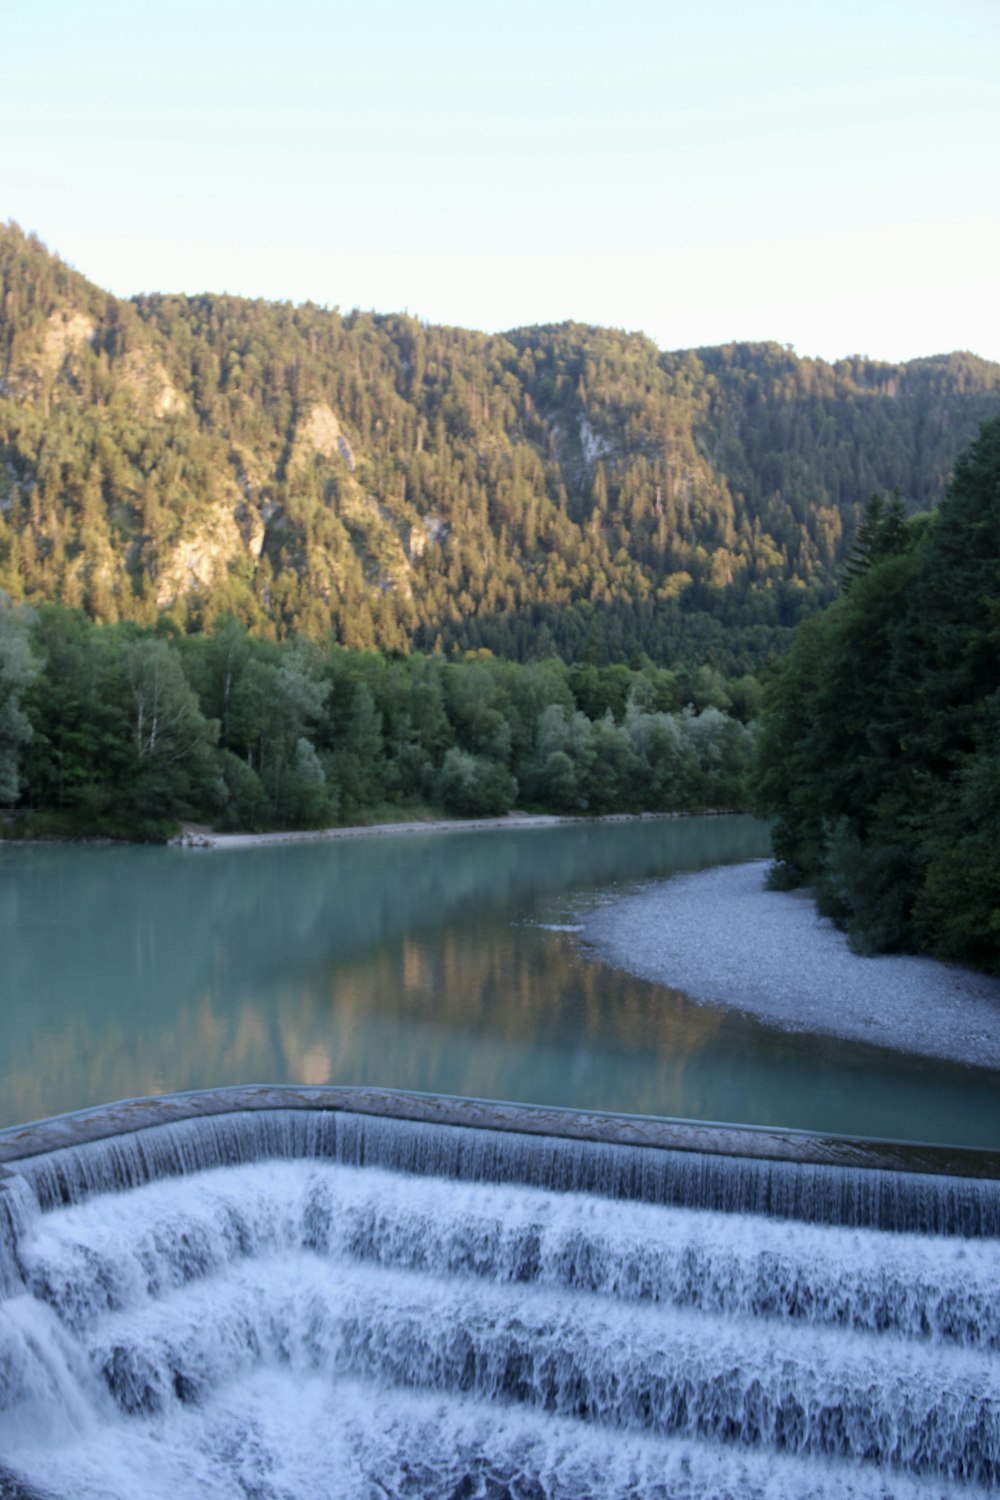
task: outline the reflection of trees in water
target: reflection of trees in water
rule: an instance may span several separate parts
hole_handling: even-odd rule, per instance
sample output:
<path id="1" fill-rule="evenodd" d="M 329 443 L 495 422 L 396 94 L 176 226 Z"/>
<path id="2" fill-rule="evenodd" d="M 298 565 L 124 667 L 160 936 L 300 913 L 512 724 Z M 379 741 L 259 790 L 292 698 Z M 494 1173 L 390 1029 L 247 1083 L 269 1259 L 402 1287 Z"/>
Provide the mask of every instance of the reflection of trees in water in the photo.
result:
<path id="1" fill-rule="evenodd" d="M 750 1020 L 695 1005 L 681 996 L 584 961 L 573 950 L 572 938 L 497 924 L 492 932 L 417 937 L 307 976 L 308 980 L 226 1005 L 209 992 L 141 1029 L 94 1030 L 81 1012 L 60 1032 L 36 1031 L 20 1055 L 5 1054 L 0 1077 L 6 1124 L 105 1099 L 242 1082 L 356 1083 L 541 1102 L 565 1106 L 885 1134 L 924 1134 L 976 1143 L 965 1122 L 979 1120 L 987 1135 L 1000 1124 L 995 1076 L 978 1081 L 968 1071 L 901 1062 L 860 1046 L 778 1035 Z M 917 1122 L 892 1129 L 893 1118 Z"/>
<path id="2" fill-rule="evenodd" d="M 256 1081 L 349 1082 L 543 1099 L 577 1069 L 581 1103 L 602 1104 L 583 1087 L 620 1060 L 630 1074 L 659 1074 L 710 1043 L 718 1020 L 710 1013 L 575 955 L 572 940 L 510 924 L 512 911 L 563 890 L 689 868 L 760 852 L 765 833 L 749 819 L 719 818 L 284 847 L 208 855 L 129 849 L 0 850 L 0 951 L 4 953 L 0 1038 L 0 1120 L 11 1123 L 128 1095 Z M 615 1098 L 604 1107 L 664 1108 Z"/>
<path id="3" fill-rule="evenodd" d="M 718 1035 L 723 1012 L 692 1003 L 680 992 L 648 983 L 584 958 L 573 935 L 541 932 L 528 926 L 498 922 L 467 936 L 459 926 L 440 933 L 413 936 L 302 979 L 301 994 L 317 1009 L 332 1006 L 346 1025 L 362 1013 L 378 1016 L 385 1024 L 404 1023 L 464 1028 L 522 1043 L 572 1044 L 581 1040 L 626 1052 L 643 1052 L 665 1058 L 698 1050 Z M 283 1014 L 297 1013 L 297 1007 L 282 1005 Z"/>
<path id="4" fill-rule="evenodd" d="M 624 879 L 637 879 L 766 853 L 765 828 L 748 818 L 694 818 L 532 830 L 293 845 L 206 854 L 134 849 L 22 849 L 0 852 L 0 950 L 4 955 L 3 983 L 13 1000 L 30 993 L 33 1003 L 92 1007 L 104 1016 L 114 1007 L 127 1018 L 138 1002 L 170 1007 L 204 990 L 245 992 L 337 953 L 355 952 L 418 930 L 546 893 Z"/>
<path id="5" fill-rule="evenodd" d="M 460 931 L 414 938 L 308 978 L 301 992 L 301 1005 L 280 1005 L 282 1049 L 289 1076 L 303 1082 L 322 1059 L 328 1070 L 314 1082 L 375 1081 L 399 1087 L 610 1108 L 660 1110 L 681 1108 L 685 1063 L 690 1056 L 713 1046 L 724 1023 L 723 1013 L 694 1005 L 682 996 L 580 960 L 570 938 L 540 937 L 517 927 L 500 928 L 467 941 Z"/>
<path id="6" fill-rule="evenodd" d="M 4 1103 L 0 1124 L 18 1123 L 104 1101 L 245 1081 L 270 1080 L 274 1072 L 275 1051 L 272 1020 L 266 1007 L 249 1005 L 236 1012 L 221 1009 L 210 994 L 174 1010 L 165 1024 L 152 1024 L 141 1029 L 117 1025 L 95 1029 L 84 1013 L 68 1017 L 61 1030 L 37 1030 L 18 1053 L 7 1052 L 0 1067 L 0 1098 Z"/>
<path id="7" fill-rule="evenodd" d="M 543 1099 L 574 1064 L 592 1077 L 621 1059 L 640 1072 L 681 1071 L 686 1057 L 713 1044 L 722 1023 L 721 1012 L 695 1006 L 683 997 L 580 959 L 570 938 L 502 924 L 469 938 L 454 929 L 424 938 L 411 937 L 350 961 L 327 966 L 260 999 L 249 995 L 233 1007 L 209 992 L 136 1030 L 118 1025 L 97 1034 L 79 1011 L 61 1032 L 33 1035 L 27 1056 L 8 1055 L 2 1085 L 7 1120 L 25 1120 L 94 1100 L 246 1081 L 359 1082 L 451 1092 L 487 1093 L 504 1083 L 507 1096 Z M 517 1082 L 533 1078 L 543 1092 L 526 1095 Z M 606 1107 L 637 1107 L 620 1100 Z"/>

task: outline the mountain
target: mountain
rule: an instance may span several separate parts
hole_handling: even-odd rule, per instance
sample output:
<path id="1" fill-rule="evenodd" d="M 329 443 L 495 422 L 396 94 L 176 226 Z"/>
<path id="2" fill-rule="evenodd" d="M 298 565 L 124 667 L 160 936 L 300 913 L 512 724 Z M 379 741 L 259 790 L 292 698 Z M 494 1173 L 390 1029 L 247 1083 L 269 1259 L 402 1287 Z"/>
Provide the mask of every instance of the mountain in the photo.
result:
<path id="1" fill-rule="evenodd" d="M 644 336 L 575 324 L 517 329 L 498 336 L 424 324 L 414 318 L 205 295 L 116 298 L 93 285 L 12 224 L 0 229 L 0 587 L 17 599 L 60 599 L 100 619 L 151 622 L 164 611 L 189 630 L 231 611 L 261 635 L 334 635 L 348 647 L 489 649 L 511 658 L 560 653 L 567 660 L 710 660 L 728 671 L 746 671 L 780 643 L 793 624 L 828 601 L 869 493 L 898 487 L 910 508 L 927 508 L 939 499 L 955 458 L 1000 405 L 1000 366 L 962 352 L 893 365 L 858 357 L 829 364 L 769 343 L 663 353 Z"/>

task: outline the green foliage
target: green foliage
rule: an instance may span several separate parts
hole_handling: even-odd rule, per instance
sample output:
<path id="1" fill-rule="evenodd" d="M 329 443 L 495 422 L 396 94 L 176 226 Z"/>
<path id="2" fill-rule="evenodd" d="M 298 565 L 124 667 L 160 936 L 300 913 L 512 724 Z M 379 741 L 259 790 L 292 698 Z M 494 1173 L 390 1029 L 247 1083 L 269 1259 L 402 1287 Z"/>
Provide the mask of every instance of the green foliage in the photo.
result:
<path id="1" fill-rule="evenodd" d="M 757 804 L 775 822 L 773 840 L 783 883 L 813 883 L 821 909 L 843 925 L 860 951 L 919 949 L 1000 971 L 1000 761 L 996 749 L 1000 727 L 1000 419 L 994 419 L 958 463 L 948 495 L 928 524 L 902 524 L 897 506 L 869 505 L 863 565 L 853 569 L 845 592 L 821 619 L 803 625 L 789 654 L 766 686 L 756 781 Z"/>
<path id="2" fill-rule="evenodd" d="M 595 668 L 639 659 L 743 675 L 786 644 L 792 627 L 831 599 L 868 494 L 898 489 L 912 506 L 936 503 L 956 455 L 1000 399 L 1000 367 L 957 354 L 895 366 L 854 359 L 827 366 L 766 343 L 665 354 L 641 336 L 569 323 L 488 336 L 405 318 L 212 296 L 154 296 L 123 303 L 90 284 L 13 226 L 0 227 L 0 585 L 15 599 L 83 607 L 95 621 L 152 627 L 163 613 L 192 634 L 234 619 L 261 638 L 335 640 L 353 651 L 451 653 L 485 649 L 510 660 L 560 659 Z M 222 644 L 204 669 L 217 675 L 208 711 L 230 744 Z M 623 713 L 622 685 L 610 682 L 600 705 L 580 689 L 580 705 L 590 718 Z"/>
<path id="3" fill-rule="evenodd" d="M 260 831 L 269 826 L 272 811 L 266 791 L 258 775 L 249 764 L 231 751 L 222 749 L 219 758 L 219 766 L 225 788 L 224 804 L 219 825 L 225 830 Z"/>
<path id="4" fill-rule="evenodd" d="M 23 697 L 37 673 L 38 663 L 31 649 L 29 635 L 32 618 L 29 610 L 13 607 L 6 595 L 0 594 L 0 804 L 12 804 L 17 800 L 19 789 L 19 752 L 32 737 L 32 725 L 22 706 Z"/>
<path id="5" fill-rule="evenodd" d="M 409 815 L 419 803 L 465 818 L 503 814 L 519 795 L 538 809 L 577 813 L 745 806 L 753 728 L 712 706 L 671 711 L 653 706 L 676 698 L 680 678 L 646 663 L 637 668 L 591 667 L 578 682 L 590 705 L 625 701 L 619 718 L 608 707 L 591 719 L 576 703 L 573 671 L 557 661 L 517 665 L 480 652 L 452 660 L 414 655 L 392 660 L 376 652 L 259 640 L 230 617 L 204 637 L 183 637 L 163 621 L 155 632 L 124 624 L 97 626 L 81 612 L 45 604 L 35 616 L 8 606 L 3 620 L 15 621 L 19 660 L 32 663 L 22 683 L 21 806 L 34 826 L 76 836 L 85 832 L 150 837 L 188 817 L 226 828 L 308 827 Z M 711 678 L 715 694 L 754 696 L 754 684 Z"/>
<path id="6" fill-rule="evenodd" d="M 446 753 L 435 783 L 435 792 L 438 800 L 448 811 L 463 817 L 500 816 L 511 809 L 517 794 L 517 782 L 503 765 L 484 756 L 473 755 L 452 746 Z"/>
<path id="7" fill-rule="evenodd" d="M 889 556 L 905 550 L 907 541 L 906 510 L 897 488 L 887 502 L 877 491 L 873 492 L 866 505 L 853 547 L 848 555 L 843 574 L 843 586 L 846 590 L 854 580 L 874 564 Z"/>
<path id="8" fill-rule="evenodd" d="M 913 911 L 913 927 L 921 943 L 947 958 L 962 958 L 982 966 L 996 968 L 1000 936 L 1000 759 L 997 749 L 1000 726 L 1000 695 L 995 693 L 983 703 L 972 753 L 960 757 L 955 774 L 924 821 L 924 839 L 927 852 L 926 872 Z"/>

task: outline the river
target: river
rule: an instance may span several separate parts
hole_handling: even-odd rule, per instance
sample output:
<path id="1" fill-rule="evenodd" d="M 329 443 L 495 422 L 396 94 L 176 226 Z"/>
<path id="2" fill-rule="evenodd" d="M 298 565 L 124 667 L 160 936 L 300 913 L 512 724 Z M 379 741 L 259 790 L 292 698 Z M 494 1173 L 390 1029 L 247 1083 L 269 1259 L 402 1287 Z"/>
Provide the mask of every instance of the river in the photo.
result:
<path id="1" fill-rule="evenodd" d="M 726 1007 L 694 1004 L 686 995 L 609 967 L 583 945 L 577 931 L 582 911 L 654 877 L 765 854 L 767 830 L 749 817 L 711 817 L 424 835 L 224 851 L 118 847 L 0 847 L 0 1127 L 125 1097 L 246 1083 L 359 1084 L 582 1108 L 991 1147 L 1000 1144 L 1000 1090 L 996 1073 L 909 1057 L 889 1049 L 787 1033 Z"/>

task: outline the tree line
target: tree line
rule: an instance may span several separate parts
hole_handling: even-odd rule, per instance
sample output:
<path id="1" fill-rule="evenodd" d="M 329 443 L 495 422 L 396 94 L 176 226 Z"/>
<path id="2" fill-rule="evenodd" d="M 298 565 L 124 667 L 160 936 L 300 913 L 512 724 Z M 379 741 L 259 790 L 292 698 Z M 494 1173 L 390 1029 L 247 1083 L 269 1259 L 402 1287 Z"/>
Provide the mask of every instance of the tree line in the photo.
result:
<path id="1" fill-rule="evenodd" d="M 874 499 L 869 505 L 838 598 L 824 615 L 801 626 L 791 651 L 766 684 L 756 777 L 758 808 L 773 819 L 778 883 L 812 885 L 822 910 L 845 928 L 860 952 L 920 951 L 1000 971 L 1000 418 L 984 424 L 977 442 L 960 458 L 946 497 L 936 512 L 907 519 L 899 500 Z"/>
<path id="2" fill-rule="evenodd" d="M 165 837 L 183 818 L 229 829 L 308 827 L 442 812 L 454 816 L 500 815 L 514 806 L 574 814 L 745 807 L 759 689 L 754 678 L 726 679 L 708 667 L 669 671 L 647 661 L 636 667 L 506 662 L 483 651 L 454 656 L 357 652 L 300 639 L 280 643 L 254 637 L 234 617 L 223 617 L 204 635 L 182 635 L 168 620 L 152 631 L 130 624 L 97 626 L 84 612 L 54 605 L 20 606 L 0 600 L 0 801 L 15 809 L 9 833 Z"/>

